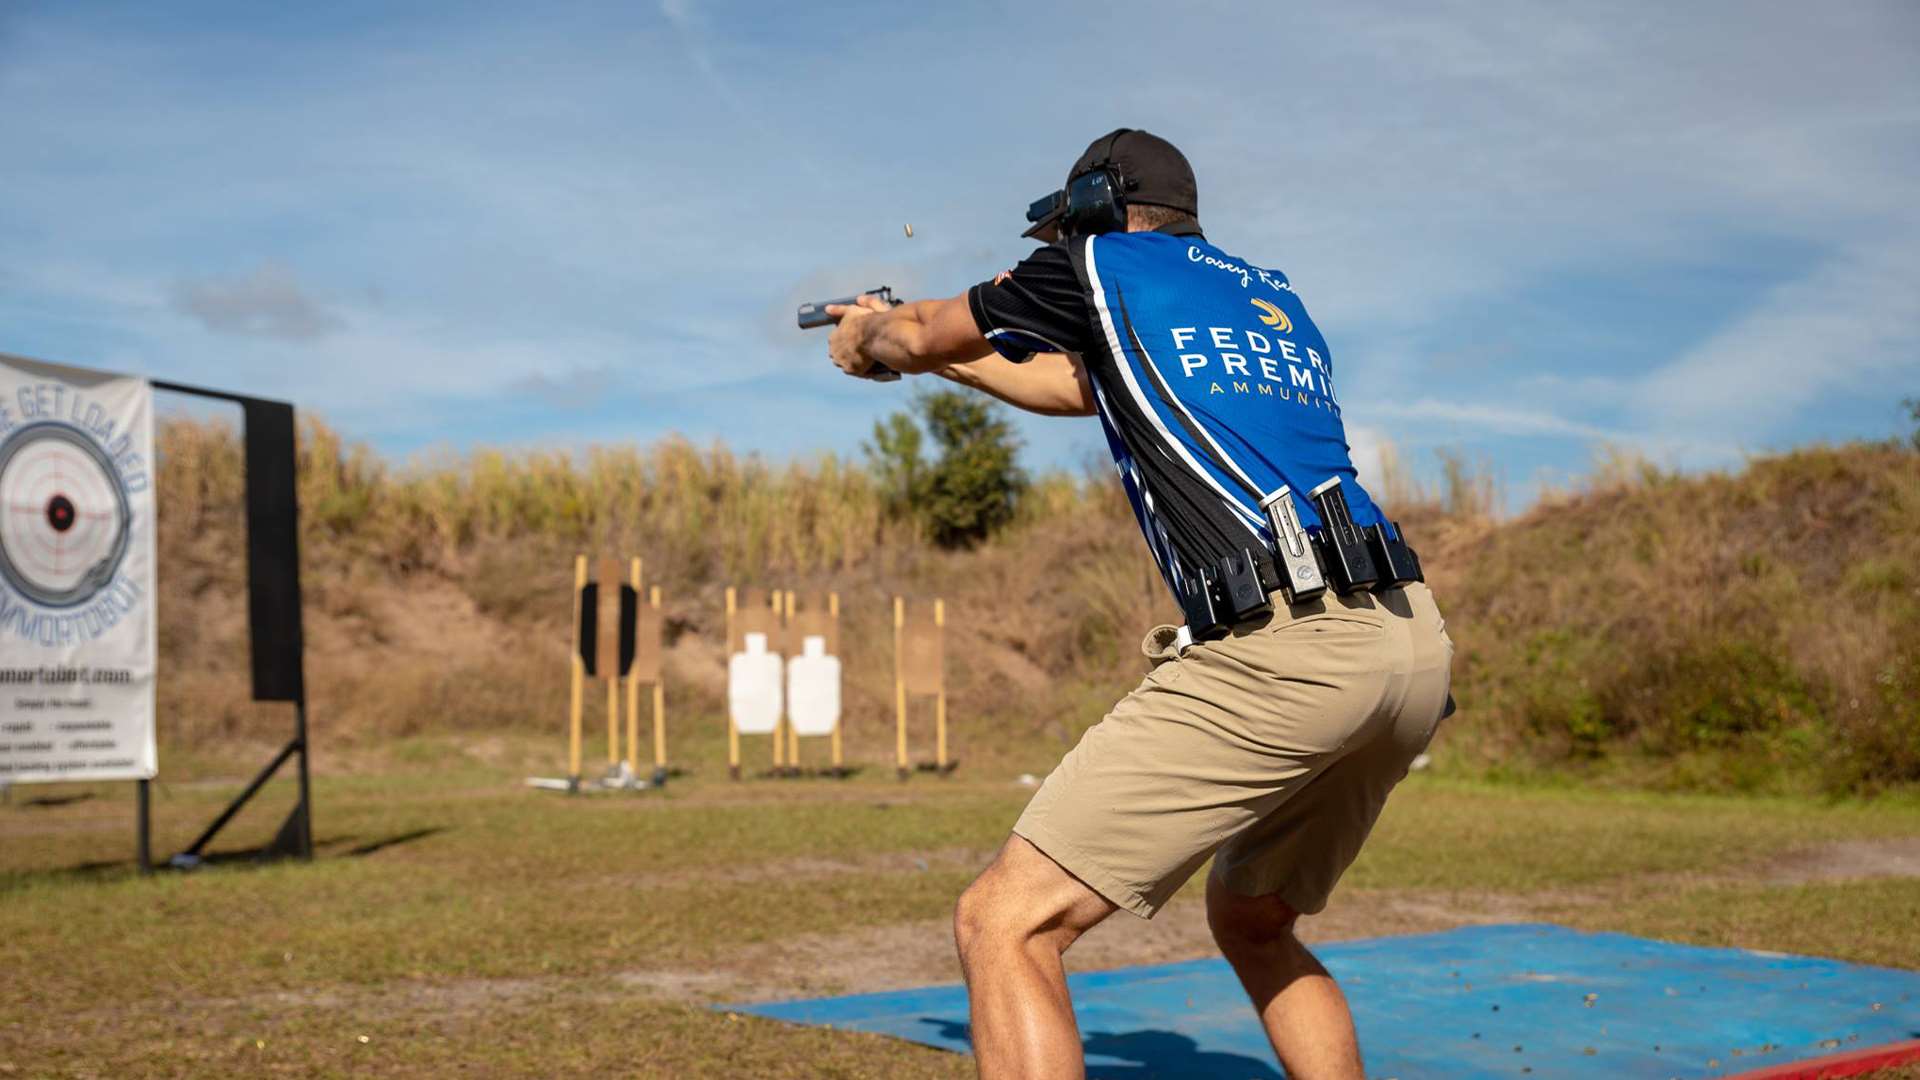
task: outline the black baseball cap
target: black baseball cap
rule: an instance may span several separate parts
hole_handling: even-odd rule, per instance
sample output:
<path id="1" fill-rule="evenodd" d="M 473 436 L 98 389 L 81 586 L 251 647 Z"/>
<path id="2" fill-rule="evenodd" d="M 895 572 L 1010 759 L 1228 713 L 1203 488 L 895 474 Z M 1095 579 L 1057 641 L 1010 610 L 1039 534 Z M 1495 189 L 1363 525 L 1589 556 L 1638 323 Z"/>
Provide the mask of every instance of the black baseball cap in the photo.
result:
<path id="1" fill-rule="evenodd" d="M 1119 174 L 1124 185 L 1123 196 L 1128 205 L 1156 205 L 1172 208 L 1197 219 L 1197 186 L 1193 171 L 1185 155 L 1167 140 L 1140 129 L 1119 128 L 1094 140 L 1075 162 L 1067 177 L 1068 182 L 1102 167 L 1109 167 Z M 1021 235 L 1030 237 L 1054 225 L 1065 208 L 1062 203 L 1055 213 L 1035 222 Z"/>

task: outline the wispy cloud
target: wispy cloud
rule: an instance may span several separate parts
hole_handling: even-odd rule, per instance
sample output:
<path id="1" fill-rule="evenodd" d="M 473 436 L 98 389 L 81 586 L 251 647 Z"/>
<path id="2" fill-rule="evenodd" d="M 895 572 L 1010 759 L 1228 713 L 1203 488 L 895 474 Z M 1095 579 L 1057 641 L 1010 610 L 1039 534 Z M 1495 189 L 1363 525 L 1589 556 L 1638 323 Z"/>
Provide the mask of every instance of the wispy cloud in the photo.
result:
<path id="1" fill-rule="evenodd" d="M 737 115 L 744 117 L 750 115 L 747 103 L 723 75 L 714 60 L 695 10 L 693 0 L 659 0 L 659 10 L 674 31 L 686 57 L 692 62 L 708 84 Z"/>
<path id="2" fill-rule="evenodd" d="M 716 59 L 710 33 L 695 0 L 659 0 L 659 10 L 673 31 L 682 56 L 693 65 L 709 88 L 727 108 L 735 124 L 750 131 L 763 150 L 805 170 L 815 184 L 825 185 L 830 175 L 806 148 L 806 133 L 783 132 L 763 118 L 763 109 L 757 107 Z"/>
<path id="3" fill-rule="evenodd" d="M 267 262 L 246 273 L 233 277 L 179 281 L 170 294 L 172 306 L 216 333 L 269 338 L 297 342 L 313 341 L 345 330 L 347 322 L 315 298 L 287 265 Z"/>
<path id="4" fill-rule="evenodd" d="M 511 393 L 531 396 L 554 409 L 577 410 L 589 408 L 609 396 L 619 379 L 611 366 L 603 365 L 594 367 L 571 367 L 558 372 L 534 372 L 511 380 L 507 386 Z"/>
<path id="5" fill-rule="evenodd" d="M 1816 407 L 1825 393 L 1876 382 L 1897 371 L 1920 376 L 1920 235 L 1896 233 L 1839 253 L 1791 281 L 1756 296 L 1753 306 L 1706 340 L 1640 380 L 1633 390 L 1634 406 L 1647 430 L 1687 433 L 1690 438 L 1765 438 L 1797 414 Z"/>
<path id="6" fill-rule="evenodd" d="M 1474 435 L 1500 434 L 1533 436 L 1546 435 L 1598 441 L 1617 439 L 1623 435 L 1620 431 L 1588 423 L 1550 411 L 1502 405 L 1424 398 L 1409 402 L 1388 401 L 1369 403 L 1368 412 L 1374 416 L 1413 421 L 1442 421 Z"/>

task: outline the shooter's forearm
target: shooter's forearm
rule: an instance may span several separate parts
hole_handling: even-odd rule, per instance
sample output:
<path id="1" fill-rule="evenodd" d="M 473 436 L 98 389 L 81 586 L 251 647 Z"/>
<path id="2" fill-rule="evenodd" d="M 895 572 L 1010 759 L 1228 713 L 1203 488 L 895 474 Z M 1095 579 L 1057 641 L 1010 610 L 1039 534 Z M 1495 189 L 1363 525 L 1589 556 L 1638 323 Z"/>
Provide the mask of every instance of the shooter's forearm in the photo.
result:
<path id="1" fill-rule="evenodd" d="M 1016 364 L 994 353 L 989 353 L 981 358 L 940 368 L 937 372 L 941 377 L 981 391 L 1023 410 L 1050 416 L 1086 416 L 1095 412 L 1091 386 L 1078 362 L 1063 353 L 1037 354 L 1024 363 Z"/>
<path id="2" fill-rule="evenodd" d="M 926 373 L 973 359 L 982 343 L 963 296 L 947 300 L 910 302 L 861 319 L 854 325 L 860 355 L 901 373 Z"/>

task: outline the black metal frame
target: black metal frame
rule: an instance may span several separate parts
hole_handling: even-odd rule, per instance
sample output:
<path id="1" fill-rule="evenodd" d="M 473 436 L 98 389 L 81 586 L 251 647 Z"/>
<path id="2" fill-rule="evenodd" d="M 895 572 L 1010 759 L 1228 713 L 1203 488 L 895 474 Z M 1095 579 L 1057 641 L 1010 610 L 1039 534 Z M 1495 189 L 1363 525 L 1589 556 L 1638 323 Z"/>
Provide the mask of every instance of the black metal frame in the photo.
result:
<path id="1" fill-rule="evenodd" d="M 249 481 L 249 621 L 254 643 L 254 700 L 290 700 L 295 706 L 294 736 L 189 847 L 169 859 L 168 866 L 187 869 L 201 863 L 207 846 L 289 759 L 297 757 L 298 801 L 271 844 L 260 853 L 264 857 L 290 856 L 310 861 L 313 853 L 307 702 L 305 693 L 302 613 L 298 584 L 297 493 L 290 488 L 284 493 L 286 518 L 291 534 L 282 538 L 291 557 L 286 587 L 277 592 L 262 586 L 260 568 L 263 552 L 276 538 L 261 535 L 253 518 L 254 503 L 252 443 L 246 443 Z M 293 405 L 283 402 L 158 380 L 149 380 L 152 389 L 228 401 L 242 406 L 244 419 L 243 439 L 257 417 L 284 412 L 285 424 L 292 426 Z M 272 659 L 260 656 L 261 616 L 278 602 L 291 611 L 290 622 L 280 628 L 280 645 L 294 657 L 291 671 L 272 667 Z M 154 870 L 151 848 L 151 783 L 140 779 L 137 798 L 138 863 L 143 875 Z M 288 472 L 297 467 L 289 460 Z"/>

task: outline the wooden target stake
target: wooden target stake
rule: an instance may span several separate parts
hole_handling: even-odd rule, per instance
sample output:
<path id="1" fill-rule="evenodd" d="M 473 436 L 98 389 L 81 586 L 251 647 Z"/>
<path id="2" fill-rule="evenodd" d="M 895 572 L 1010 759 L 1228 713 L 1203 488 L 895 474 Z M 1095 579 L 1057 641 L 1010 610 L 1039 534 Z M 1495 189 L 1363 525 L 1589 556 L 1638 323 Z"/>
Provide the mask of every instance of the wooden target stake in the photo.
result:
<path id="1" fill-rule="evenodd" d="M 768 634 L 768 651 L 784 655 L 783 591 L 770 590 L 768 599 L 772 625 Z M 773 772 L 777 777 L 787 773 L 786 752 L 786 734 L 787 724 L 784 707 L 772 733 L 772 752 Z"/>
<path id="2" fill-rule="evenodd" d="M 728 727 L 728 758 L 730 779 L 737 781 L 741 777 L 739 733 L 729 709 L 727 721 Z M 728 585 L 725 595 L 727 638 L 727 651 L 730 660 L 732 654 L 737 607 L 737 593 L 735 587 Z"/>
<path id="3" fill-rule="evenodd" d="M 642 561 L 638 556 L 630 560 L 628 588 L 621 591 L 622 603 L 622 675 L 626 678 L 627 750 L 626 760 L 629 776 L 639 777 L 639 682 L 632 668 L 638 646 L 638 605 L 640 601 L 642 582 Z M 626 609 L 630 603 L 635 609 L 630 617 Z"/>
<path id="4" fill-rule="evenodd" d="M 844 712 L 841 722 L 835 724 L 831 737 L 831 760 L 833 769 L 836 775 L 844 772 L 842 749 L 842 728 L 844 724 Z M 837 592 L 833 592 L 829 594 L 829 614 L 834 626 L 838 627 L 839 611 L 839 598 Z"/>
<path id="5" fill-rule="evenodd" d="M 619 680 L 617 674 L 610 674 L 607 678 L 608 754 L 607 755 L 609 772 L 619 765 Z"/>
<path id="6" fill-rule="evenodd" d="M 785 590 L 784 597 L 783 649 L 789 663 L 800 651 L 794 624 L 796 604 L 796 593 L 792 590 Z M 800 764 L 799 750 L 800 745 L 798 732 L 792 722 L 789 708 L 783 711 L 783 723 L 786 729 L 787 745 L 787 761 L 790 771 L 795 775 L 799 774 Z"/>
<path id="7" fill-rule="evenodd" d="M 583 700 L 586 675 L 585 651 L 588 645 L 584 631 L 590 624 L 584 607 L 588 581 L 586 555 L 576 555 L 574 581 L 574 608 L 575 644 L 571 661 L 571 687 L 569 721 L 569 762 L 568 787 L 571 792 L 578 792 L 582 766 Z M 597 620 L 597 611 L 592 617 Z"/>
<path id="8" fill-rule="evenodd" d="M 652 684 L 653 736 L 654 748 L 654 782 L 656 786 L 663 784 L 667 776 L 664 683 L 664 671 L 656 674 Z M 661 606 L 661 591 L 658 585 L 650 589 L 650 604 L 655 616 L 655 626 L 659 625 L 658 618 Z"/>
<path id="9" fill-rule="evenodd" d="M 776 768 L 775 775 L 784 777 L 792 775 L 797 764 L 793 751 L 797 748 L 791 736 L 791 727 L 788 715 L 790 704 L 786 699 L 785 664 L 792 657 L 787 643 L 791 628 L 793 601 L 791 591 L 774 589 L 772 596 L 774 631 L 769 648 L 783 657 L 782 686 L 782 710 L 773 736 L 779 756 L 775 759 L 777 766 L 784 762 L 785 766 Z"/>
<path id="10" fill-rule="evenodd" d="M 936 766 L 943 776 L 947 767 L 947 697 L 943 677 L 936 698 Z M 944 647 L 944 599 L 936 598 L 934 602 L 934 615 L 935 633 L 941 637 Z"/>
<path id="11" fill-rule="evenodd" d="M 618 653 L 619 615 L 617 600 L 611 604 L 606 601 L 619 597 L 622 573 L 618 560 L 606 556 L 600 562 L 598 607 L 604 613 L 609 606 L 613 609 L 611 620 L 602 619 L 598 635 L 598 671 L 606 680 L 607 722 L 607 764 L 610 774 L 620 765 L 619 742 L 619 698 L 620 664 Z"/>
<path id="12" fill-rule="evenodd" d="M 897 595 L 894 599 L 894 649 L 896 660 L 895 694 L 897 723 L 896 732 L 896 762 L 899 779 L 906 780 L 909 774 L 909 764 L 907 750 L 907 703 L 905 673 L 902 652 L 905 622 L 905 602 L 903 597 Z"/>

